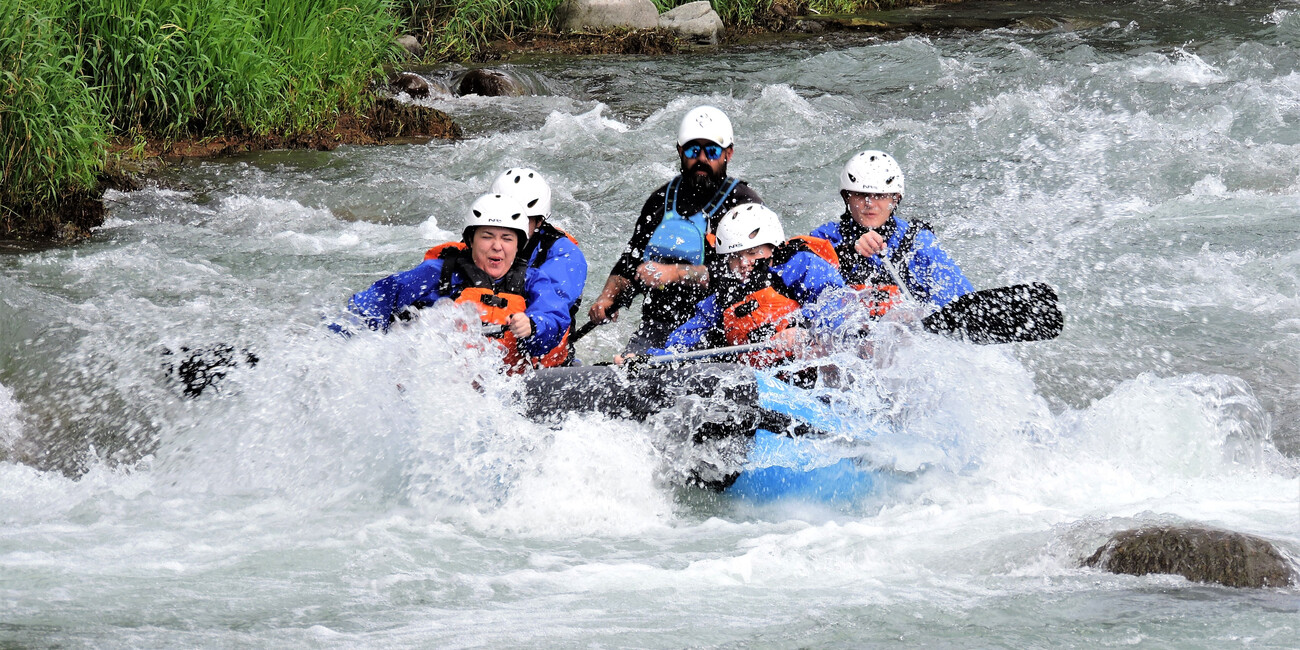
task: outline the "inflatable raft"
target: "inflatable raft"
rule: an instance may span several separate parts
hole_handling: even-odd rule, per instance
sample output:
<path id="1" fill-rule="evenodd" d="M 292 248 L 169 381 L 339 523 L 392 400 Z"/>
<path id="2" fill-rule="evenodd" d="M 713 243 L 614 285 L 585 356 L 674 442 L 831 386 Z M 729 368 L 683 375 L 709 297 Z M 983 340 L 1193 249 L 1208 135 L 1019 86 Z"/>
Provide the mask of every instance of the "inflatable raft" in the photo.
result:
<path id="1" fill-rule="evenodd" d="M 694 481 L 733 497 L 758 502 L 787 499 L 839 502 L 858 500 L 878 490 L 893 473 L 870 465 L 859 454 L 875 433 L 870 418 L 857 417 L 851 407 L 782 381 L 775 374 L 738 364 L 710 363 L 682 366 L 652 366 L 631 370 L 610 366 L 544 369 L 526 376 L 525 415 L 540 422 L 557 422 L 570 413 L 599 413 L 611 418 L 644 422 L 653 415 L 682 407 L 686 402 L 703 403 L 712 408 L 694 408 L 697 418 L 691 422 L 693 442 L 720 441 L 743 450 L 744 457 L 721 475 Z"/>

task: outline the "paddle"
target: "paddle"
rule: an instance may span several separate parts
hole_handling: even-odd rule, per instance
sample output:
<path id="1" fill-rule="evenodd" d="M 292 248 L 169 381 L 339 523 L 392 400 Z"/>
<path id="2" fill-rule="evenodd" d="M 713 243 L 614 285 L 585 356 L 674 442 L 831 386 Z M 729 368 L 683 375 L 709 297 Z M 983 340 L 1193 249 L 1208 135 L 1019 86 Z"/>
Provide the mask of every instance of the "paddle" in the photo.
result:
<path id="1" fill-rule="evenodd" d="M 921 321 L 926 331 L 978 344 L 994 344 L 1050 340 L 1059 335 L 1063 328 L 1064 320 L 1057 304 L 1057 295 L 1051 287 L 1043 283 L 1032 283 L 982 290 L 963 295 Z M 918 302 L 905 285 L 893 264 L 882 250 L 877 256 L 905 299 L 914 303 Z"/>
<path id="2" fill-rule="evenodd" d="M 993 344 L 1040 341 L 1055 338 L 1063 330 L 1063 316 L 1057 305 L 1057 295 L 1051 287 L 1043 283 L 1032 283 L 983 290 L 964 295 L 922 320 L 923 328 L 933 333 L 979 344 Z M 658 365 L 737 355 L 774 348 L 770 341 L 655 356 L 635 360 L 631 363 Z"/>
<path id="3" fill-rule="evenodd" d="M 570 345 L 574 344 L 599 326 L 614 321 L 608 316 L 612 315 L 620 310 L 630 306 L 637 292 L 634 287 L 629 286 L 620 293 L 606 313 L 608 318 L 601 320 L 591 320 L 570 334 L 569 341 Z"/>
<path id="4" fill-rule="evenodd" d="M 1061 333 L 1065 321 L 1057 303 L 1057 295 L 1050 286 L 1038 282 L 977 291 L 960 297 L 922 320 L 923 327 L 930 332 L 979 344 L 996 344 L 1039 341 L 1053 339 Z"/>

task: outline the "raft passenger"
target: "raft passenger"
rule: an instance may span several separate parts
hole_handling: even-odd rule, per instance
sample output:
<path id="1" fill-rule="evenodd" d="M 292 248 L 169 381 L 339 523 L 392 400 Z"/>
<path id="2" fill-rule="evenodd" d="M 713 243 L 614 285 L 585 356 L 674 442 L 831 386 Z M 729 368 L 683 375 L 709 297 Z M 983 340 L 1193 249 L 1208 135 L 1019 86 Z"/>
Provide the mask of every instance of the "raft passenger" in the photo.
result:
<path id="1" fill-rule="evenodd" d="M 873 316 L 879 316 L 897 301 L 899 291 L 887 265 L 881 261 L 884 255 L 912 296 L 935 307 L 942 307 L 975 289 L 954 260 L 943 250 L 929 224 L 918 220 L 909 224 L 894 213 L 904 197 L 904 175 L 896 160 L 886 152 L 869 150 L 854 155 L 845 165 L 840 176 L 840 193 L 846 207 L 842 217 L 812 230 L 811 236 L 831 241 L 839 258 L 839 269 L 845 281 L 855 289 L 874 288 L 871 310 Z"/>
<path id="2" fill-rule="evenodd" d="M 533 365 L 539 365 L 560 346 L 562 334 L 570 326 L 569 305 L 555 290 L 554 285 L 517 253 L 526 245 L 528 237 L 526 210 L 516 199 L 499 194 L 487 194 L 478 198 L 471 206 L 461 241 L 436 247 L 432 256 L 413 269 L 392 275 L 355 294 L 349 302 L 349 310 L 360 316 L 370 329 L 386 331 L 395 320 L 409 318 L 412 310 L 427 307 L 442 299 L 473 304 L 478 310 L 487 330 L 494 324 L 500 326 L 500 333 L 491 332 L 504 349 L 507 369 L 516 372 Z"/>
<path id="3" fill-rule="evenodd" d="M 727 176 L 727 166 L 734 153 L 733 128 L 727 116 L 714 106 L 700 106 L 688 112 L 678 127 L 677 148 L 682 173 L 655 191 L 645 203 L 624 252 L 612 270 L 599 297 L 593 302 L 588 315 L 593 322 L 616 320 L 618 307 L 630 302 L 634 294 L 645 294 L 640 325 L 627 344 L 626 351 L 634 353 L 665 345 L 668 335 L 687 320 L 695 304 L 708 295 L 709 279 L 720 271 L 720 260 L 705 237 L 714 230 L 721 215 L 737 205 L 763 202 L 745 182 Z"/>
<path id="4" fill-rule="evenodd" d="M 713 293 L 698 303 L 691 318 L 671 333 L 664 348 L 650 348 L 649 354 L 660 355 L 703 348 L 741 345 L 766 341 L 773 343 L 773 350 L 748 358 L 757 365 L 769 365 L 784 358 L 810 341 L 810 327 L 835 327 L 849 305 L 826 294 L 845 287 L 839 271 L 820 254 L 834 255 L 830 251 L 816 252 L 803 237 L 786 240 L 780 217 L 763 205 L 748 204 L 731 208 L 718 224 L 716 235 L 717 253 L 725 256 L 723 266 L 726 270 L 712 281 Z M 626 361 L 626 355 L 615 361 Z"/>
<path id="5" fill-rule="evenodd" d="M 542 175 L 531 168 L 513 168 L 502 173 L 491 186 L 491 192 L 513 197 L 524 205 L 529 227 L 527 241 L 521 252 L 528 268 L 537 270 L 537 284 L 550 284 L 550 290 L 564 300 L 572 323 L 576 316 L 587 278 L 587 262 L 574 237 L 549 222 L 552 210 L 552 191 Z M 576 360 L 569 339 L 570 328 L 566 327 L 562 335 L 560 348 L 556 349 L 559 358 L 548 359 L 546 366 L 570 365 Z"/>

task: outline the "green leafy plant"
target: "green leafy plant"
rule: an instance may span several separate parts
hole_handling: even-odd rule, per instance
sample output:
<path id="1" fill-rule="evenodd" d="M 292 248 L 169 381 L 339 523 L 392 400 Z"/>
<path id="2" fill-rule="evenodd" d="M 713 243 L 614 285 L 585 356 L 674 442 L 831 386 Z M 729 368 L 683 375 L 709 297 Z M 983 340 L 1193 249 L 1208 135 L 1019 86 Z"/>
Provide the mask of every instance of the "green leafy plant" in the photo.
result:
<path id="1" fill-rule="evenodd" d="M 40 3 L 23 0 L 0 0 L 0 175 L 0 207 L 7 217 L 55 202 L 63 192 L 92 189 L 105 158 L 106 127 L 93 92 L 76 72 L 83 61 L 68 35 Z"/>

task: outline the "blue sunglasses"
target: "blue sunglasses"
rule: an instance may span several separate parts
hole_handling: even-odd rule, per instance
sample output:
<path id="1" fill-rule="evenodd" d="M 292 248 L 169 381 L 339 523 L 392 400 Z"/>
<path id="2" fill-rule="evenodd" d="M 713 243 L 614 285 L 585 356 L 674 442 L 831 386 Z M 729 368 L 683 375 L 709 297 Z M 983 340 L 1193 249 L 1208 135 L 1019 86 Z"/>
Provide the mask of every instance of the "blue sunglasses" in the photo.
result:
<path id="1" fill-rule="evenodd" d="M 696 159 L 703 150 L 708 160 L 718 160 L 722 155 L 724 151 L 723 147 L 716 145 L 706 145 L 692 144 L 682 149 L 682 155 L 687 159 Z"/>

